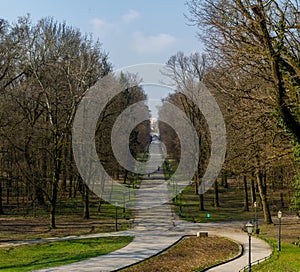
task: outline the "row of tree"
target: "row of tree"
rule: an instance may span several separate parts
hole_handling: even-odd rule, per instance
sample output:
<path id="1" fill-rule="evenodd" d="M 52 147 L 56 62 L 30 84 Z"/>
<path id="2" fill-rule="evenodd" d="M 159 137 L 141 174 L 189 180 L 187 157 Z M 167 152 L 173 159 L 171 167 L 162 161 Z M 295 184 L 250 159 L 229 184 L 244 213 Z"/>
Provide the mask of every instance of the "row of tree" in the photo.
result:
<path id="1" fill-rule="evenodd" d="M 203 81 L 215 96 L 223 113 L 227 128 L 227 152 L 222 181 L 226 187 L 226 175 L 242 173 L 247 190 L 247 178 L 251 176 L 251 188 L 257 188 L 264 212 L 266 223 L 271 223 L 271 218 L 268 203 L 268 188 L 274 181 L 275 173 L 280 173 L 284 184 L 294 186 L 293 208 L 300 210 L 300 178 L 299 169 L 300 147 L 300 47 L 299 0 L 275 1 L 251 0 L 187 0 L 189 22 L 198 28 L 200 40 L 206 45 L 206 56 L 197 53 L 187 56 L 180 52 L 170 58 L 167 64 L 167 74 L 178 84 L 178 92 L 166 98 L 185 112 L 195 127 L 199 136 L 200 162 L 194 178 L 197 193 L 210 156 L 211 142 L 206 121 L 201 112 L 194 103 L 179 91 L 197 87 L 197 82 Z M 100 44 L 78 30 L 49 18 L 42 19 L 34 25 L 28 16 L 19 18 L 18 22 L 12 25 L 0 19 L 0 180 L 0 213 L 4 212 L 2 194 L 8 199 L 12 193 L 19 202 L 20 198 L 49 207 L 51 227 L 55 227 L 56 202 L 63 187 L 71 198 L 79 190 L 83 196 L 86 217 L 88 217 L 88 203 L 89 191 L 79 178 L 74 162 L 71 145 L 71 129 L 77 106 L 89 88 L 112 70 L 107 53 L 103 51 Z M 133 87 L 122 92 L 107 104 L 99 119 L 96 134 L 96 141 L 99 158 L 109 174 L 125 183 L 132 177 L 114 159 L 110 143 L 112 127 L 118 115 L 130 105 L 147 98 L 140 87 Z M 150 140 L 150 122 L 143 122 L 130 134 L 130 149 L 134 156 L 144 152 Z M 175 160 L 179 160 L 180 144 L 175 132 L 165 124 L 160 123 L 160 134 L 168 150 Z M 138 79 L 123 74 L 119 80 L 124 86 Z M 203 195 L 200 195 L 200 208 L 204 209 Z M 294 173 L 297 177 L 292 181 Z"/>
<path id="2" fill-rule="evenodd" d="M 89 191 L 87 186 L 82 183 L 74 163 L 71 144 L 71 133 L 73 120 L 78 104 L 89 88 L 112 71 L 112 66 L 108 60 L 108 55 L 101 47 L 100 42 L 94 42 L 92 38 L 69 26 L 64 23 L 59 23 L 50 18 L 43 18 L 35 24 L 31 23 L 30 16 L 20 17 L 16 24 L 10 25 L 5 20 L 0 21 L 0 156 L 1 165 L 0 174 L 0 213 L 5 213 L 2 204 L 2 195 L 6 194 L 7 199 L 11 196 L 24 201 L 30 201 L 36 205 L 44 206 L 50 213 L 50 227 L 56 228 L 55 214 L 59 194 L 69 189 L 68 196 L 73 198 L 79 187 L 83 196 L 84 212 L 84 217 L 89 218 L 88 199 Z M 141 88 L 129 88 L 121 93 L 108 104 L 99 119 L 96 134 L 99 157 L 108 172 L 113 176 L 117 176 L 121 179 L 124 174 L 123 168 L 114 161 L 110 142 L 110 134 L 115 118 L 129 105 L 146 98 Z M 130 136 L 131 149 L 134 154 L 141 152 L 147 145 L 148 138 L 144 136 L 150 128 L 147 122 L 137 127 Z M 123 74 L 119 80 L 124 84 L 132 79 Z M 1 190 L 5 184 L 6 191 Z"/>
<path id="3" fill-rule="evenodd" d="M 299 211 L 300 205 L 299 153 L 300 141 L 300 43 L 299 1 L 266 1 L 258 0 L 254 1 L 208 0 L 188 0 L 187 4 L 189 11 L 188 20 L 199 29 L 198 37 L 206 46 L 206 55 L 194 54 L 187 56 L 180 52 L 170 58 L 168 62 L 169 74 L 177 83 L 179 92 L 182 88 L 194 88 L 196 81 L 203 81 L 215 96 L 222 110 L 225 119 L 227 130 L 227 154 L 223 172 L 225 176 L 229 174 L 244 174 L 245 191 L 247 189 L 247 176 L 257 187 L 264 214 L 265 223 L 272 223 L 268 201 L 267 188 L 273 182 L 275 169 L 280 169 L 282 180 L 285 188 L 294 186 L 294 196 L 292 200 L 291 207 Z M 175 103 L 184 110 L 192 121 L 195 117 L 201 125 L 202 118 L 191 102 L 177 94 Z M 201 170 L 195 176 L 195 182 L 198 183 L 205 170 L 205 160 L 209 160 L 209 139 L 199 137 L 204 140 L 199 144 L 206 152 L 202 153 L 200 160 Z M 198 131 L 199 135 L 207 133 L 207 129 L 203 123 Z M 167 138 L 169 134 L 162 125 L 163 138 Z M 174 94 L 167 99 L 174 102 Z M 200 196 L 200 207 L 203 208 L 203 201 Z"/>

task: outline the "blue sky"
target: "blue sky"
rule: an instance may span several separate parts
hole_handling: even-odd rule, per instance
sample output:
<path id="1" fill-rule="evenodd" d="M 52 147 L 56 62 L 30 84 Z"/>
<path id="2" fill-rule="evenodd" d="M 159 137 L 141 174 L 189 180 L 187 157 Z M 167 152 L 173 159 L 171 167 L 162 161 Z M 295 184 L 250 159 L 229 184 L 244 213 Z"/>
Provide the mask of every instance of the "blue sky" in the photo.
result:
<path id="1" fill-rule="evenodd" d="M 187 54 L 201 50 L 201 45 L 196 36 L 196 27 L 188 26 L 188 22 L 184 15 L 188 13 L 184 0 L 77 0 L 0 0 L 0 18 L 4 18 L 11 23 L 17 21 L 18 17 L 30 14 L 33 22 L 35 22 L 43 17 L 50 16 L 61 22 L 64 21 L 69 25 L 80 29 L 82 33 L 92 33 L 94 39 L 99 39 L 104 50 L 109 53 L 110 61 L 115 69 L 136 64 L 147 63 L 166 63 L 168 59 L 178 51 L 182 51 Z M 147 87 L 145 90 L 149 99 L 148 104 L 152 112 L 153 116 L 157 116 L 157 108 L 160 104 L 160 99 L 167 96 L 170 90 L 165 88 L 155 88 Z"/>
<path id="2" fill-rule="evenodd" d="M 1 9 L 0 13 L 0 17 L 6 19 L 10 22 L 16 21 L 18 17 L 30 12 L 33 22 L 45 16 L 51 16 L 60 21 L 65 21 L 70 25 L 78 28 L 84 33 L 92 33 L 94 38 L 99 39 L 102 44 L 104 49 L 109 53 L 110 60 L 115 68 L 141 63 L 165 63 L 171 55 L 180 50 L 188 54 L 197 51 L 201 51 L 201 45 L 196 36 L 196 28 L 187 25 L 188 22 L 184 16 L 187 12 L 184 0 L 82 0 L 53 0 L 49 1 L 43 0 L 29 0 L 25 1 L 19 0 L 0 0 Z"/>

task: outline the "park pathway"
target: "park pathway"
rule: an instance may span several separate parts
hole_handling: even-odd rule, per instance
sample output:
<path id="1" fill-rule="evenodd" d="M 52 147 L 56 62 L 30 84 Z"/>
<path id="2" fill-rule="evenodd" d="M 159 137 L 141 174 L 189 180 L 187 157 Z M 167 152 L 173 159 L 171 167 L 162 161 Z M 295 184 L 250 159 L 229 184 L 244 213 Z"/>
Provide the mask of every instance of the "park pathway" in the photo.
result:
<path id="1" fill-rule="evenodd" d="M 97 234 L 75 237 L 75 239 L 79 238 L 113 236 L 122 236 L 127 235 L 134 236 L 134 240 L 129 244 L 123 248 L 108 254 L 71 264 L 45 269 L 37 271 L 54 271 L 61 272 L 65 271 L 88 272 L 96 272 L 115 271 L 143 260 L 159 253 L 166 249 L 186 235 L 195 235 L 198 231 L 208 232 L 209 235 L 215 235 L 227 237 L 237 242 L 243 246 L 245 250 L 241 257 L 228 263 L 209 270 L 209 271 L 232 272 L 238 271 L 248 264 L 247 243 L 248 245 L 248 235 L 241 231 L 242 223 L 238 222 L 222 223 L 192 223 L 180 220 L 173 212 L 170 204 L 165 204 L 149 208 L 153 200 L 166 198 L 168 193 L 167 183 L 165 181 L 161 166 L 157 171 L 144 179 L 141 185 L 142 190 L 155 186 L 161 186 L 162 190 L 158 193 L 153 190 L 146 191 L 137 197 L 137 205 L 143 208 L 134 210 L 134 226 L 132 231 L 122 231 L 113 233 Z M 258 238 L 253 238 L 252 249 L 252 261 L 266 257 L 271 254 L 271 250 L 268 244 Z M 161 146 L 158 141 L 152 147 L 152 155 L 158 158 L 162 155 Z"/>
<path id="2" fill-rule="evenodd" d="M 135 215 L 133 233 L 121 232 L 124 234 L 131 234 L 134 238 L 133 242 L 129 244 L 125 247 L 106 255 L 97 257 L 87 260 L 64 266 L 41 270 L 39 271 L 87 271 L 113 271 L 128 266 L 157 254 L 176 242 L 182 237 L 182 232 L 173 232 L 175 218 L 170 205 L 165 204 L 160 206 L 147 209 L 141 209 L 134 211 Z M 150 184 L 156 183 L 163 178 L 163 173 L 156 173 L 156 179 L 147 180 L 148 184 L 145 185 L 150 187 Z M 141 201 L 142 201 L 142 198 L 137 198 Z"/>

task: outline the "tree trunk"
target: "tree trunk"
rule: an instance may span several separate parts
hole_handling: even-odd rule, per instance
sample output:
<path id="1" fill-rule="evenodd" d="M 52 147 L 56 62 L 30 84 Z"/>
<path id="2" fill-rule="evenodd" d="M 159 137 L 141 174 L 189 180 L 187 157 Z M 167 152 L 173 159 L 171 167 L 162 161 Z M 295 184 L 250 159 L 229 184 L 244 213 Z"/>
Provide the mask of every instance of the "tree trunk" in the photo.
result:
<path id="1" fill-rule="evenodd" d="M 256 202 L 256 197 L 255 182 L 255 174 L 256 173 L 252 172 L 251 181 L 251 188 L 250 186 L 251 192 L 251 197 L 252 203 Z"/>
<path id="2" fill-rule="evenodd" d="M 204 211 L 205 210 L 204 205 L 204 196 L 205 195 L 201 194 L 200 195 L 198 190 L 200 185 L 199 182 L 199 178 L 197 173 L 196 175 L 196 180 L 195 185 L 196 183 L 195 187 L 197 188 L 197 194 L 199 194 L 199 204 L 200 210 L 200 211 Z"/>
<path id="3" fill-rule="evenodd" d="M 58 181 L 53 181 L 52 188 L 52 195 L 50 203 L 50 227 L 53 229 L 57 228 L 56 227 L 56 217 L 55 219 L 56 211 L 56 205 L 58 193 Z"/>
<path id="4" fill-rule="evenodd" d="M 11 178 L 10 173 L 6 179 L 6 204 L 9 204 L 10 200 L 10 180 Z"/>
<path id="5" fill-rule="evenodd" d="M 219 195 L 218 184 L 218 180 L 216 180 L 214 184 L 214 206 L 215 208 L 220 207 L 219 200 Z"/>
<path id="6" fill-rule="evenodd" d="M 194 193 L 197 194 L 199 193 L 199 185 L 197 180 L 195 183 L 195 188 Z"/>
<path id="7" fill-rule="evenodd" d="M 225 170 L 222 174 L 222 185 L 224 188 L 228 188 L 228 185 L 227 174 Z"/>
<path id="8" fill-rule="evenodd" d="M 3 215 L 4 213 L 2 201 L 2 180 L 3 180 L 1 176 L 0 178 L 0 215 Z"/>
<path id="9" fill-rule="evenodd" d="M 73 181 L 73 177 L 70 173 L 69 180 L 69 198 L 72 198 L 72 193 Z"/>
<path id="10" fill-rule="evenodd" d="M 87 185 L 85 184 L 83 184 L 83 191 L 82 195 L 83 199 L 83 204 L 84 208 L 83 213 L 83 217 L 84 219 L 88 219 L 90 218 L 89 203 L 89 190 Z"/>
<path id="11" fill-rule="evenodd" d="M 61 151 L 62 151 L 60 147 L 59 149 L 57 146 L 57 142 L 54 143 L 56 144 L 54 152 L 55 156 L 54 155 L 55 163 L 55 167 L 52 180 L 52 193 L 50 203 L 51 203 L 50 210 L 50 227 L 52 228 L 56 228 L 56 222 L 55 218 L 56 210 L 56 206 L 58 195 L 58 186 L 60 177 L 61 165 L 62 160 Z"/>
<path id="12" fill-rule="evenodd" d="M 243 176 L 244 190 L 244 211 L 249 211 L 249 205 L 248 194 L 247 179 L 246 175 Z"/>
<path id="13" fill-rule="evenodd" d="M 123 179 L 123 184 L 127 184 L 126 183 L 128 176 L 128 170 L 125 170 L 124 181 Z"/>
<path id="14" fill-rule="evenodd" d="M 97 209 L 97 213 L 100 213 L 101 212 L 102 200 L 100 197 L 99 200 Z"/>
<path id="15" fill-rule="evenodd" d="M 73 198 L 76 198 L 77 194 L 80 184 L 80 175 L 79 177 L 78 175 L 74 181 L 74 187 L 73 194 Z"/>
<path id="16" fill-rule="evenodd" d="M 272 220 L 268 203 L 267 196 L 267 191 L 263 184 L 263 178 L 259 170 L 260 169 L 256 169 L 256 177 L 257 183 L 262 205 L 264 216 L 264 223 L 267 224 L 272 224 Z"/>
<path id="17" fill-rule="evenodd" d="M 199 181 L 198 176 L 196 173 L 195 180 L 195 191 L 194 191 L 197 196 L 199 193 L 198 189 L 199 191 Z"/>
<path id="18" fill-rule="evenodd" d="M 204 205 L 204 195 L 203 194 L 199 194 L 200 209 L 200 211 L 204 211 L 205 210 Z"/>
<path id="19" fill-rule="evenodd" d="M 277 90 L 276 97 L 277 95 L 277 109 L 286 126 L 293 135 L 296 141 L 300 144 L 300 124 L 297 119 L 293 114 L 293 112 L 286 100 L 288 89 L 286 89 L 283 77 L 284 70 L 282 68 L 280 64 L 283 60 L 278 50 L 273 48 L 272 38 L 268 29 L 267 22 L 263 12 L 256 6 L 252 10 L 256 16 L 263 34 L 261 36 L 264 42 L 269 59 L 270 66 L 272 71 L 274 84 Z"/>
<path id="20" fill-rule="evenodd" d="M 43 206 L 44 204 L 45 206 L 45 202 L 43 190 L 37 186 L 34 186 L 35 199 L 37 200 L 38 204 Z"/>

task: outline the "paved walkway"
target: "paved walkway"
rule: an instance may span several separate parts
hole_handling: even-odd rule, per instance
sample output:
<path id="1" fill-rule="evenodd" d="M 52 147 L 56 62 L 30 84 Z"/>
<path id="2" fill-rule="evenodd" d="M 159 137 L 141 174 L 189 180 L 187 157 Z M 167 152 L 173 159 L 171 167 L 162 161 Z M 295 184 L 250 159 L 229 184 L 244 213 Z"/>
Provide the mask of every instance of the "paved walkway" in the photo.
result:
<path id="1" fill-rule="evenodd" d="M 195 235 L 199 231 L 204 231 L 209 233 L 209 235 L 217 235 L 227 237 L 243 245 L 244 249 L 244 254 L 239 258 L 226 264 L 211 269 L 208 271 L 233 272 L 238 271 L 248 264 L 248 235 L 241 231 L 242 223 L 238 222 L 222 223 L 192 223 L 180 220 L 176 216 L 168 203 L 148 209 L 139 209 L 135 211 L 135 221 L 133 231 L 123 231 L 112 233 L 86 235 L 75 237 L 71 237 L 47 239 L 53 241 L 68 239 L 78 239 L 90 237 L 119 236 L 129 235 L 135 237 L 133 241 L 125 247 L 111 253 L 75 263 L 37 271 L 57 271 L 96 272 L 115 271 L 122 268 L 143 260 L 161 252 L 179 240 L 185 235 Z M 266 257 L 271 254 L 271 250 L 268 244 L 261 240 L 254 237 L 252 239 L 252 261 Z M 145 188 L 157 185 L 168 186 L 163 181 L 163 176 L 162 171 L 158 171 L 142 184 Z M 144 196 L 136 199 L 139 201 L 145 201 L 145 197 L 147 199 L 145 207 L 149 206 L 149 202 L 156 197 L 161 198 L 166 197 L 162 195 L 151 195 L 151 190 Z M 44 240 L 38 240 L 14 242 L 14 245 L 29 243 L 36 243 Z M 5 243 L 0 246 L 7 246 L 12 244 Z M 167 187 L 162 191 L 167 192 Z M 142 206 L 142 202 L 137 204 Z"/>
<path id="2" fill-rule="evenodd" d="M 155 208 L 156 211 L 148 212 L 144 211 L 144 216 L 148 215 L 152 218 L 144 225 L 137 225 L 136 230 L 132 231 L 123 231 L 114 233 L 87 235 L 80 238 L 89 237 L 98 237 L 114 235 L 130 235 L 135 236 L 133 242 L 123 248 L 111 253 L 79 262 L 63 266 L 45 269 L 38 271 L 55 271 L 60 272 L 64 271 L 89 272 L 96 272 L 115 271 L 143 260 L 159 253 L 175 243 L 185 235 L 194 235 L 199 231 L 209 232 L 209 236 L 214 235 L 226 237 L 231 239 L 243 245 L 244 249 L 244 254 L 239 258 L 223 265 L 213 268 L 207 271 L 233 272 L 238 271 L 248 264 L 248 235 L 240 230 L 242 225 L 238 222 L 224 223 L 191 223 L 179 220 L 174 220 L 169 216 L 169 225 L 160 222 L 161 219 L 165 218 L 164 214 L 158 213 L 159 209 Z M 252 262 L 271 255 L 271 249 L 267 243 L 252 236 Z M 151 226 L 150 230 L 146 229 L 146 225 Z M 157 218 L 157 224 L 154 222 Z M 153 224 L 147 224 L 153 221 Z"/>

